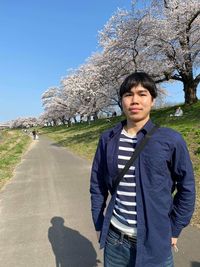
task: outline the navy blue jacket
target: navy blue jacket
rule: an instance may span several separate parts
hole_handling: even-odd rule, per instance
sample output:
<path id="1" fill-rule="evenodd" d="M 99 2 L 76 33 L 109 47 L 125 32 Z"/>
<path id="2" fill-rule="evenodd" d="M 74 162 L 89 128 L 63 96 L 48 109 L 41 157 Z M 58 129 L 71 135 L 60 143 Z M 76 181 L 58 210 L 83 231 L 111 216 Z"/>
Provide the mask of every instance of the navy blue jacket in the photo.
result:
<path id="1" fill-rule="evenodd" d="M 135 162 L 136 187 L 137 205 L 137 246 L 136 267 L 159 267 L 160 263 L 164 262 L 170 254 L 171 248 L 171 237 L 178 237 L 182 229 L 189 224 L 191 218 L 194 210 L 195 196 L 195 185 L 192 165 L 188 151 L 185 142 L 179 133 L 169 128 L 160 127 L 153 135 Z M 101 135 L 92 166 L 90 187 L 92 216 L 96 231 L 101 231 L 100 240 L 100 248 L 104 247 L 115 202 L 116 192 L 111 197 L 107 209 L 105 210 L 108 193 L 112 191 L 112 185 L 118 173 L 118 167 L 117 162 L 119 137 L 122 129 L 126 121 L 123 121 Z M 146 133 L 150 131 L 154 124 L 149 120 L 143 128 L 137 133 L 138 145 Z M 172 191 L 176 183 L 176 195 L 172 197 Z"/>

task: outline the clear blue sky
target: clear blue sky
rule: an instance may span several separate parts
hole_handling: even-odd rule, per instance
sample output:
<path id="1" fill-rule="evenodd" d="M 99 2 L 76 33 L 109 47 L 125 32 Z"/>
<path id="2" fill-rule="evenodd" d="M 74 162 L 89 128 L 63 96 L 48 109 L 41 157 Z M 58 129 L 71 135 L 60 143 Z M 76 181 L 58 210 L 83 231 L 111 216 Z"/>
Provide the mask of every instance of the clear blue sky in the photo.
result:
<path id="1" fill-rule="evenodd" d="M 131 4 L 131 0 L 52 0 L 36 0 L 32 1 L 22 0 L 4 0 L 0 2 L 0 122 L 7 121 L 18 117 L 39 116 L 43 111 L 41 103 L 41 94 L 51 86 L 59 86 L 61 78 L 67 75 L 67 69 L 76 68 L 84 62 L 97 48 L 97 41 L 98 31 L 102 29 L 105 24 L 118 7 L 130 9 Z M 175 99 L 180 102 L 184 99 L 176 92 Z"/>

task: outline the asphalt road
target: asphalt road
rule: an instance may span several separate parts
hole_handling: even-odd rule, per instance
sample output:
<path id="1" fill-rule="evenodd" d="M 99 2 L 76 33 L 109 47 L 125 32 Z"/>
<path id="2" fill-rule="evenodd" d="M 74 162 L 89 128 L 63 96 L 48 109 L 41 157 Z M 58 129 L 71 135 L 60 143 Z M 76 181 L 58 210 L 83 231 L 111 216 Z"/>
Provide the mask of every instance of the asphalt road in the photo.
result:
<path id="1" fill-rule="evenodd" d="M 95 231 L 91 221 L 89 197 L 89 182 L 90 164 L 85 160 L 75 156 L 64 148 L 58 146 L 47 139 L 42 138 L 38 141 L 34 141 L 31 149 L 24 155 L 22 163 L 17 168 L 14 177 L 3 189 L 0 193 L 0 267 L 85 267 L 102 266 L 102 253 L 98 247 Z"/>
<path id="2" fill-rule="evenodd" d="M 89 185 L 90 163 L 87 161 L 74 155 L 66 149 L 58 146 L 54 143 L 43 137 L 38 141 L 34 141 L 31 148 L 24 156 L 21 164 L 16 168 L 14 178 L 0 191 L 0 266 L 13 267 L 91 267 L 95 266 L 102 267 L 102 253 L 99 249 L 91 219 L 89 196 Z M 200 267 L 200 231 L 192 227 L 188 227 L 184 231 L 179 241 L 179 252 L 175 254 L 175 267 Z"/>

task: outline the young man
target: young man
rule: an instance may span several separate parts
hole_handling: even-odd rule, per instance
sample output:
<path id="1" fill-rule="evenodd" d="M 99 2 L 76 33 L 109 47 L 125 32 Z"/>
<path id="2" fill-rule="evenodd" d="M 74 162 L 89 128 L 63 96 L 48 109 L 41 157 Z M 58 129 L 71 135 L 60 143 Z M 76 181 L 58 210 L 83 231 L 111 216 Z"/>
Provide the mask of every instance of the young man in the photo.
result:
<path id="1" fill-rule="evenodd" d="M 120 88 L 120 93 L 123 109 L 126 119 L 101 135 L 93 163 L 91 174 L 91 184 L 90 189 L 93 220 L 101 248 L 104 248 L 104 267 L 174 267 L 171 248 L 176 246 L 178 236 L 183 228 L 189 223 L 194 210 L 195 194 L 195 185 L 192 166 L 186 145 L 180 134 L 169 128 L 159 127 L 154 133 L 134 163 L 123 177 L 114 193 L 112 189 L 117 176 L 124 167 L 134 151 L 146 134 L 150 132 L 154 125 L 150 119 L 150 112 L 157 94 L 157 89 L 153 80 L 145 72 L 136 72 L 126 78 Z M 106 203 L 109 191 L 112 195 L 108 206 L 105 212 Z M 174 185 L 176 185 L 176 194 L 172 196 Z"/>

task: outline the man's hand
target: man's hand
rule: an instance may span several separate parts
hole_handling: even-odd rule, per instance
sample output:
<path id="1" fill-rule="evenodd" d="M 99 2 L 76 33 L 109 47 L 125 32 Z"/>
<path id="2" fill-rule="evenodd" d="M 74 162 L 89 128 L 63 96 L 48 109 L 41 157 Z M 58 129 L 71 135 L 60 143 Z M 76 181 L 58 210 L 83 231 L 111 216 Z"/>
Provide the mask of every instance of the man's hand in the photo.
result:
<path id="1" fill-rule="evenodd" d="M 176 238 L 172 237 L 171 240 L 171 245 L 173 246 L 177 244 L 178 238 Z"/>
<path id="2" fill-rule="evenodd" d="M 177 244 L 178 238 L 176 238 L 172 237 L 171 240 L 171 245 L 174 249 L 175 252 L 178 252 L 178 249 Z"/>

